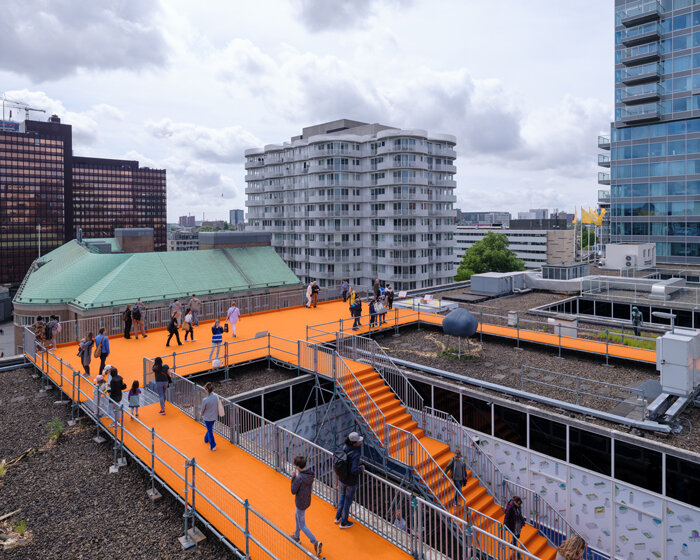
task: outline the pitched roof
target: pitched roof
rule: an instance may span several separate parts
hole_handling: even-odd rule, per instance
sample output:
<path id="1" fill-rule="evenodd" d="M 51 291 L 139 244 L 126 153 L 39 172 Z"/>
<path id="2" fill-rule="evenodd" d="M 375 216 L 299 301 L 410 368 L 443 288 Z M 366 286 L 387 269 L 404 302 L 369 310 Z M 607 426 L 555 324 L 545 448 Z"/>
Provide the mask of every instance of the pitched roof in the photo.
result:
<path id="1" fill-rule="evenodd" d="M 188 251 L 137 253 L 99 253 L 73 240 L 54 250 L 37 260 L 38 267 L 30 270 L 14 299 L 15 304 L 70 304 L 83 309 L 93 309 L 131 303 L 139 299 L 145 302 L 184 297 L 195 293 L 199 295 L 224 294 L 268 287 L 300 285 L 300 281 L 271 247 L 249 247 Z"/>

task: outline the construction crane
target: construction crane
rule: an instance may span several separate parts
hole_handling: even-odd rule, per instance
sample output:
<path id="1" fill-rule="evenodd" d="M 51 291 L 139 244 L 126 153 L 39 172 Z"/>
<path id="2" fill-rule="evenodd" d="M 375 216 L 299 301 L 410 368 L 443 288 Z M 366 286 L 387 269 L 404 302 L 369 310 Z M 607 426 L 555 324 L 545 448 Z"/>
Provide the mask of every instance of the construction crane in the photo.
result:
<path id="1" fill-rule="evenodd" d="M 2 120 L 5 121 L 5 105 L 26 111 L 25 112 L 25 120 L 28 120 L 30 111 L 46 113 L 46 111 L 42 109 L 32 107 L 24 102 L 9 99 L 3 94 L 2 101 Z"/>

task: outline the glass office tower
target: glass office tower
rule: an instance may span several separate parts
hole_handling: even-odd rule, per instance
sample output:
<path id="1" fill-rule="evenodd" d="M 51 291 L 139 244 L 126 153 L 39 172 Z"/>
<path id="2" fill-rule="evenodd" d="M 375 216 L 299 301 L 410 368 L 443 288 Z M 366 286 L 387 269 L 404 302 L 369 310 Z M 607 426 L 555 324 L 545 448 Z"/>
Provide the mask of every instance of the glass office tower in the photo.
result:
<path id="1" fill-rule="evenodd" d="M 600 165 L 610 166 L 610 174 L 599 172 L 599 184 L 611 184 L 611 242 L 656 242 L 658 263 L 700 264 L 700 0 L 615 0 L 615 120 L 612 124 L 610 142 L 599 138 L 599 147 L 611 151 L 609 161 L 604 155 L 599 158 Z"/>

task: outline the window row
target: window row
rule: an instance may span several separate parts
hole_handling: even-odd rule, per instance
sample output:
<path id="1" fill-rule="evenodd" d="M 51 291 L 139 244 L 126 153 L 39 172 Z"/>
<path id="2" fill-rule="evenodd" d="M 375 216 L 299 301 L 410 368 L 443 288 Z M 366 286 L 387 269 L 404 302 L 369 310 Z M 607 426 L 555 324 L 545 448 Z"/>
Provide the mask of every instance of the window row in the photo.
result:
<path id="1" fill-rule="evenodd" d="M 634 197 L 657 197 L 691 195 L 700 195 L 700 181 L 696 180 L 692 181 L 678 181 L 643 183 L 611 185 L 611 198 Z"/>
<path id="2" fill-rule="evenodd" d="M 690 215 L 695 216 L 700 216 L 700 200 L 698 201 L 689 201 L 667 202 L 662 201 L 656 202 L 642 202 L 616 203 L 611 205 L 611 216 L 686 216 Z"/>
<path id="3" fill-rule="evenodd" d="M 613 222 L 611 225 L 611 233 L 617 235 L 650 236 L 679 236 L 683 237 L 690 236 L 700 236 L 700 222 Z"/>

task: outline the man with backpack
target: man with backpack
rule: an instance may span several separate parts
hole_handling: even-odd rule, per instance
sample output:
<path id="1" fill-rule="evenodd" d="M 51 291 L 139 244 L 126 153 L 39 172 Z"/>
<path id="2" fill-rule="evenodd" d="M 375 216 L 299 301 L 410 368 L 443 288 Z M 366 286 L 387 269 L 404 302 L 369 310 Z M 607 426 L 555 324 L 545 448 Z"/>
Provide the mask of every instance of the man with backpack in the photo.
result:
<path id="1" fill-rule="evenodd" d="M 291 492 L 295 497 L 295 503 L 296 509 L 295 518 L 296 526 L 295 531 L 290 537 L 299 544 L 300 540 L 300 533 L 303 532 L 310 540 L 318 557 L 321 557 L 322 549 L 322 543 L 318 541 L 306 525 L 305 518 L 305 514 L 311 503 L 312 489 L 315 476 L 313 467 L 307 467 L 307 460 L 305 456 L 296 456 L 294 460 L 295 468 L 291 476 Z"/>
<path id="2" fill-rule="evenodd" d="M 339 503 L 334 522 L 341 529 L 351 528 L 354 524 L 353 522 L 348 520 L 349 511 L 353 501 L 359 485 L 359 476 L 364 470 L 364 465 L 360 464 L 361 455 L 360 448 L 363 438 L 356 432 L 351 432 L 347 437 L 342 451 L 337 451 L 334 455 L 334 470 L 341 483 L 341 493 Z"/>
<path id="3" fill-rule="evenodd" d="M 145 339 L 147 336 L 145 329 L 145 308 L 144 304 L 140 300 L 132 307 L 132 317 L 134 325 L 135 338 L 138 339 L 140 331 Z"/>
<path id="4" fill-rule="evenodd" d="M 456 488 L 454 499 L 454 504 L 455 506 L 459 505 L 459 499 L 462 489 L 466 482 L 467 478 L 466 465 L 461 453 L 461 449 L 457 448 L 454 455 L 450 460 L 445 470 L 445 474 L 451 474 L 452 479 Z"/>
<path id="5" fill-rule="evenodd" d="M 362 302 L 360 298 L 355 298 L 354 302 L 351 306 L 351 310 L 354 320 L 352 330 L 358 330 L 361 325 L 362 306 Z"/>

